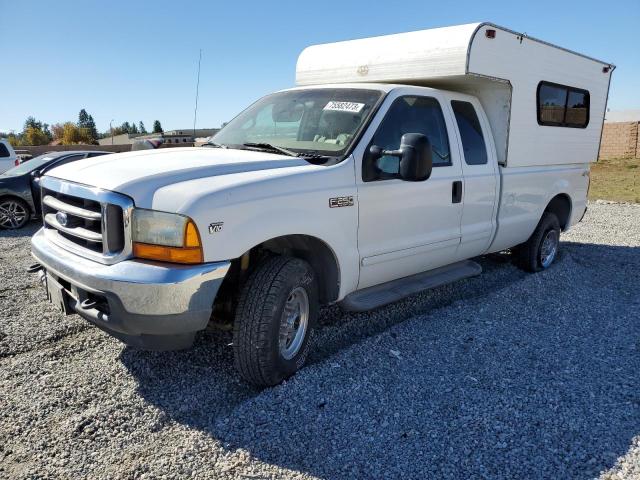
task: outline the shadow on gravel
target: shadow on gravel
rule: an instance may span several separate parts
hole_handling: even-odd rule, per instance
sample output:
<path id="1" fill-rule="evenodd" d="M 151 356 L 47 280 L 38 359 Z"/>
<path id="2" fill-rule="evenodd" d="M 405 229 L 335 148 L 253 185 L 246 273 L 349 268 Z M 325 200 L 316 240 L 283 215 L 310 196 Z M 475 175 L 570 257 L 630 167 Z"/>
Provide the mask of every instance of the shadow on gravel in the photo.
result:
<path id="1" fill-rule="evenodd" d="M 13 230 L 0 229 L 0 237 L 7 238 L 18 238 L 29 237 L 33 236 L 38 229 L 42 226 L 41 220 L 37 219 L 31 221 L 21 229 Z"/>
<path id="2" fill-rule="evenodd" d="M 480 259 L 484 275 L 417 295 L 396 304 L 365 314 L 348 314 L 332 306 L 322 311 L 314 355 L 305 369 L 285 384 L 261 392 L 238 381 L 232 362 L 229 334 L 203 334 L 192 350 L 173 353 L 148 353 L 125 349 L 120 360 L 137 379 L 139 394 L 166 414 L 172 420 L 207 433 L 232 452 L 241 447 L 261 461 L 325 478 L 365 477 L 440 478 L 482 477 L 503 478 L 584 478 L 598 475 L 626 453 L 634 435 L 640 435 L 640 248 L 564 243 L 563 255 L 551 270 L 531 276 L 512 268 L 506 255 Z"/>

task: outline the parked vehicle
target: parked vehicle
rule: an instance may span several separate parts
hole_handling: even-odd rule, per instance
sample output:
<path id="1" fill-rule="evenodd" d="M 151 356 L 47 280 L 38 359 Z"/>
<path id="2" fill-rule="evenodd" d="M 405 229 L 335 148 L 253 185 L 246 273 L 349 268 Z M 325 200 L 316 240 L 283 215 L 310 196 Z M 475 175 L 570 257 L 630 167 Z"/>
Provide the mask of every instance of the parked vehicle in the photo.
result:
<path id="1" fill-rule="evenodd" d="M 0 174 L 13 167 L 19 164 L 18 158 L 12 146 L 9 141 L 3 138 L 0 138 Z"/>
<path id="2" fill-rule="evenodd" d="M 28 150 L 20 149 L 16 149 L 15 152 L 17 157 L 18 163 L 18 164 L 23 163 L 33 158 L 33 156 Z"/>
<path id="3" fill-rule="evenodd" d="M 596 161 L 612 66 L 489 23 L 482 23 L 314 46 L 303 51 L 297 62 L 297 87 L 263 97 L 229 123 L 205 147 L 141 151 L 114 155 L 108 163 L 96 159 L 54 169 L 42 178 L 44 226 L 32 239 L 32 251 L 51 300 L 68 313 L 75 312 L 130 345 L 150 349 L 186 348 L 211 319 L 232 321 L 235 363 L 242 377 L 257 385 L 275 385 L 301 368 L 307 356 L 319 305 L 337 302 L 349 310 L 372 309 L 428 288 L 481 273 L 481 267 L 469 258 L 511 248 L 518 265 L 531 273 L 549 268 L 558 254 L 560 233 L 580 221 L 585 211 L 590 163 Z"/>
<path id="4" fill-rule="evenodd" d="M 69 151 L 65 152 L 51 152 L 34 158 L 26 163 L 22 163 L 4 172 L 0 177 L 0 229 L 18 229 L 24 227 L 33 216 L 37 216 L 41 214 L 40 178 L 52 168 L 82 159 L 104 155 L 111 152 L 95 151 Z"/>

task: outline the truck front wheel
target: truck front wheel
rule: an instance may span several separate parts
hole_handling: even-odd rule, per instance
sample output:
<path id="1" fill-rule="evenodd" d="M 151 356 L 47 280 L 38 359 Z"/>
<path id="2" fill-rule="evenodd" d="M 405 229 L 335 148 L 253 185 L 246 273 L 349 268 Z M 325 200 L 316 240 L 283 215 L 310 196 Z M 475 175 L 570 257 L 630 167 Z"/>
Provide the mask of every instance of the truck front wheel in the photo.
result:
<path id="1" fill-rule="evenodd" d="M 553 262 L 557 256 L 559 249 L 560 225 L 556 215 L 549 212 L 544 212 L 540 221 L 530 238 L 524 243 L 517 246 L 513 252 L 516 265 L 523 270 L 531 272 L 537 272 L 548 268 Z"/>
<path id="2" fill-rule="evenodd" d="M 270 386 L 275 385 L 292 375 L 304 365 L 310 346 L 310 342 L 318 311 L 318 289 L 314 271 L 308 263 L 300 259 L 283 256 L 268 258 L 258 266 L 249 277 L 242 290 L 236 312 L 233 335 L 234 360 L 237 370 L 246 381 L 259 386 Z"/>

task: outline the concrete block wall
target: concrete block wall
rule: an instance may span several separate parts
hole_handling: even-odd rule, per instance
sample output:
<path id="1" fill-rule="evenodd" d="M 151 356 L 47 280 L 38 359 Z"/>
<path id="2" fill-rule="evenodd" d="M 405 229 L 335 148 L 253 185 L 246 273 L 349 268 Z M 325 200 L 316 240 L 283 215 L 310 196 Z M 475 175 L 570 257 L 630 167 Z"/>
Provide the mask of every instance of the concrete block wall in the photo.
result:
<path id="1" fill-rule="evenodd" d="M 614 123 L 605 123 L 603 129 L 601 145 L 600 146 L 599 159 L 627 158 L 640 158 L 640 145 L 639 130 L 640 122 L 616 122 Z"/>

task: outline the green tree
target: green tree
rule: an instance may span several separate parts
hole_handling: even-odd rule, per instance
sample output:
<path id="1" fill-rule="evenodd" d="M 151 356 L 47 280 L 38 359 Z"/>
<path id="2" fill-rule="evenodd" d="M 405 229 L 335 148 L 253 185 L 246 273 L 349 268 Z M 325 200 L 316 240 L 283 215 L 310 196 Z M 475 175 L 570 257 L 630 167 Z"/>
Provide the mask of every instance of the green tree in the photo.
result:
<path id="1" fill-rule="evenodd" d="M 130 126 L 130 133 L 133 134 L 138 134 L 139 132 L 135 122 L 132 122 Z"/>
<path id="2" fill-rule="evenodd" d="M 40 130 L 42 129 L 42 123 L 36 120 L 33 116 L 29 116 L 26 120 L 22 131 L 26 131 L 28 128 L 32 128 Z"/>
<path id="3" fill-rule="evenodd" d="M 87 128 L 88 126 L 89 116 L 86 110 L 84 108 L 80 110 L 77 124 L 78 128 Z"/>
<path id="4" fill-rule="evenodd" d="M 90 133 L 92 141 L 92 143 L 97 143 L 97 138 L 98 140 L 99 136 L 93 117 L 89 114 L 87 123 L 87 127 Z"/>
<path id="5" fill-rule="evenodd" d="M 142 134 L 146 134 L 148 133 L 145 127 L 143 122 L 141 120 L 139 123 L 139 132 Z"/>
<path id="6" fill-rule="evenodd" d="M 94 144 L 97 142 L 98 134 L 93 118 L 84 108 L 79 111 L 77 126 L 79 130 L 81 139 L 82 142 L 88 144 Z"/>
<path id="7" fill-rule="evenodd" d="M 155 120 L 153 124 L 153 133 L 163 133 L 163 130 L 161 124 L 159 120 Z"/>
<path id="8" fill-rule="evenodd" d="M 131 133 L 131 128 L 130 123 L 125 121 L 121 126 L 120 128 L 123 134 L 124 133 Z"/>

